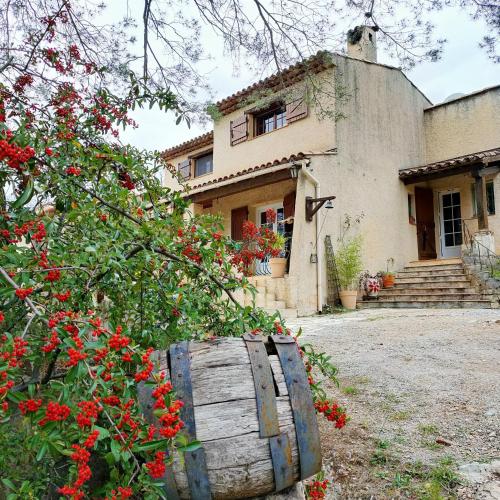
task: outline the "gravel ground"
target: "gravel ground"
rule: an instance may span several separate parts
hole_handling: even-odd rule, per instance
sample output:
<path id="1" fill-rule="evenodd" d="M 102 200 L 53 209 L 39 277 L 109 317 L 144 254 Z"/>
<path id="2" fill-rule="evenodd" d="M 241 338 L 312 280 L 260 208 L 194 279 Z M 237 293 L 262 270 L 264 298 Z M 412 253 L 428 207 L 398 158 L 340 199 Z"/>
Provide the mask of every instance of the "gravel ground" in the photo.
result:
<path id="1" fill-rule="evenodd" d="M 303 330 L 303 340 L 330 354 L 339 371 L 340 389 L 330 383 L 326 385 L 330 392 L 346 406 L 351 420 L 344 429 L 338 432 L 321 420 L 324 462 L 335 485 L 329 494 L 330 498 L 410 498 L 433 499 L 445 498 L 484 499 L 500 498 L 500 460 L 500 427 L 500 310 L 384 310 L 380 309 L 302 318 L 286 322 L 294 331 L 301 326 Z"/>

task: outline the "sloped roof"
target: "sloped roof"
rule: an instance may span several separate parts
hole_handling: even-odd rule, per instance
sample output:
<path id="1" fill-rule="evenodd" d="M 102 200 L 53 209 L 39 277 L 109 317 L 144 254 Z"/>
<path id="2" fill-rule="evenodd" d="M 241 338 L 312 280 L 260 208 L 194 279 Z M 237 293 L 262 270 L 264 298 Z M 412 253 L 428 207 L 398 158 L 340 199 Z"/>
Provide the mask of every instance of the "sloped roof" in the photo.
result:
<path id="1" fill-rule="evenodd" d="M 421 176 L 437 172 L 450 171 L 471 164 L 481 162 L 487 162 L 488 159 L 495 160 L 500 160 L 500 147 L 492 149 L 440 161 L 421 166 L 403 169 L 399 171 L 399 177 L 402 179 Z"/>
<path id="2" fill-rule="evenodd" d="M 307 73 L 311 73 L 315 74 L 325 70 L 334 66 L 332 55 L 329 51 L 319 51 L 314 55 L 266 78 L 258 81 L 247 87 L 217 102 L 216 105 L 219 111 L 222 115 L 226 115 L 236 110 L 243 101 L 255 92 L 259 90 L 269 90 L 274 91 L 281 87 L 288 87 L 302 80 Z"/>
<path id="3" fill-rule="evenodd" d="M 182 155 L 187 154 L 200 148 L 214 144 L 213 143 L 213 131 L 211 131 L 202 135 L 201 135 L 175 146 L 168 149 L 163 152 L 162 157 L 167 161 L 175 158 Z"/>
<path id="4" fill-rule="evenodd" d="M 264 174 L 270 168 L 288 163 L 305 159 L 308 156 L 300 151 L 299 153 L 293 154 L 288 157 L 284 157 L 280 159 L 275 159 L 266 163 L 247 168 L 225 176 L 220 177 L 195 185 L 190 185 L 190 191 L 201 189 L 201 188 L 216 187 L 219 183 L 238 178 L 254 172 L 260 171 Z"/>

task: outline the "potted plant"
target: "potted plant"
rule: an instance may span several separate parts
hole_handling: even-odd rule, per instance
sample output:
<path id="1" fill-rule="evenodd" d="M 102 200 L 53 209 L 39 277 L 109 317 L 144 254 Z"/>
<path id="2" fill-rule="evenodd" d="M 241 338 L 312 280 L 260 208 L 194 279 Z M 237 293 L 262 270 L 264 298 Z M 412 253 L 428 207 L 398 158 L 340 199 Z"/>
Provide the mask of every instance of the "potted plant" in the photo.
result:
<path id="1" fill-rule="evenodd" d="M 271 271 L 271 278 L 280 278 L 284 277 L 285 272 L 286 268 L 287 260 L 284 256 L 286 240 L 285 236 L 279 233 L 273 233 L 273 237 L 270 243 L 270 249 L 271 247 L 270 255 L 269 264 Z"/>
<path id="2" fill-rule="evenodd" d="M 348 309 L 355 309 L 357 300 L 358 279 L 359 275 L 362 270 L 361 249 L 361 238 L 358 236 L 351 239 L 342 241 L 335 258 L 339 280 L 339 284 L 341 289 L 339 293 L 340 299 L 343 306 Z"/>
<path id="3" fill-rule="evenodd" d="M 378 298 L 379 293 L 382 286 L 382 282 L 384 273 L 379 271 L 376 275 L 371 275 L 369 271 L 365 271 L 360 277 L 359 281 L 359 285 L 361 289 L 365 292 L 367 297 L 372 298 Z"/>
<path id="4" fill-rule="evenodd" d="M 387 259 L 387 271 L 383 273 L 382 280 L 383 278 L 383 287 L 386 288 L 391 288 L 394 286 L 395 282 L 395 273 L 391 271 L 389 271 L 390 267 L 394 264 L 394 260 L 391 256 L 391 258 Z"/>

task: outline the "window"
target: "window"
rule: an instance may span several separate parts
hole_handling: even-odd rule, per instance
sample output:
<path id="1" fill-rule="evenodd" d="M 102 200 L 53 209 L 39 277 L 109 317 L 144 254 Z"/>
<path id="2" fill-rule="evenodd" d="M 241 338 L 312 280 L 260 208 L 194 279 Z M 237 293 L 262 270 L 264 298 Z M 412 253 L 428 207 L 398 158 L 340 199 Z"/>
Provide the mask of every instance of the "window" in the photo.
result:
<path id="1" fill-rule="evenodd" d="M 255 128 L 255 134 L 256 136 L 264 134 L 283 127 L 287 124 L 286 110 L 285 106 L 277 106 L 272 109 L 260 114 L 256 114 L 254 118 Z"/>
<path id="2" fill-rule="evenodd" d="M 191 163 L 189 159 L 183 161 L 178 164 L 178 171 L 182 179 L 187 180 L 190 178 L 191 174 Z"/>
<path id="3" fill-rule="evenodd" d="M 494 182 L 492 181 L 486 181 L 486 187 L 487 209 L 488 215 L 495 215 L 496 211 L 495 209 Z M 477 204 L 476 195 L 475 184 L 471 184 L 471 188 L 473 215 L 476 218 L 478 214 L 477 211 Z"/>
<path id="4" fill-rule="evenodd" d="M 209 153 L 194 159 L 195 164 L 194 167 L 194 177 L 197 177 L 211 173 L 213 170 L 213 153 Z"/>
<path id="5" fill-rule="evenodd" d="M 413 195 L 409 193 L 408 194 L 408 212 L 409 222 L 410 224 L 414 224 L 416 223 L 414 214 L 413 209 Z"/>

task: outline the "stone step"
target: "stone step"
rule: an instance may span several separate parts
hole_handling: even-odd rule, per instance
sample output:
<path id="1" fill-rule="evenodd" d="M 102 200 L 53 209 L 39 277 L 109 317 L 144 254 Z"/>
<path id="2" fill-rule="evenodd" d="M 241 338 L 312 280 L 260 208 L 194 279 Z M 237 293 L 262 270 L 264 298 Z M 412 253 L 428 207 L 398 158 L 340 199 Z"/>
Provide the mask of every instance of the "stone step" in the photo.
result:
<path id="1" fill-rule="evenodd" d="M 461 258 L 452 258 L 448 259 L 433 259 L 416 261 L 412 261 L 408 263 L 408 267 L 428 267 L 439 266 L 458 265 L 462 265 L 463 262 Z"/>
<path id="2" fill-rule="evenodd" d="M 269 293 L 266 288 L 265 298 L 266 304 L 272 304 L 275 300 L 276 302 L 276 297 L 275 293 Z M 270 305 L 269 307 L 275 307 L 271 305 Z"/>
<path id="3" fill-rule="evenodd" d="M 430 294 L 416 294 L 408 293 L 405 289 L 402 293 L 389 295 L 379 295 L 379 301 L 389 302 L 406 301 L 426 301 L 430 300 L 435 301 L 472 300 L 470 301 L 481 300 L 485 300 L 490 297 L 476 292 L 472 293 L 452 293 L 448 294 L 444 293 L 428 295 Z"/>
<path id="4" fill-rule="evenodd" d="M 396 274 L 396 278 L 400 278 L 425 277 L 452 276 L 459 275 L 465 275 L 465 271 L 462 269 L 444 269 L 440 270 L 430 271 L 424 269 L 414 270 L 408 270 L 404 269 L 406 270 L 401 271 Z"/>
<path id="5" fill-rule="evenodd" d="M 469 280 L 464 279 L 460 281 L 443 281 L 434 283 L 431 281 L 422 281 L 424 282 L 412 281 L 407 283 L 397 280 L 393 288 L 398 290 L 410 288 L 415 289 L 437 289 L 445 287 L 446 288 L 470 288 L 471 284 Z"/>
<path id="6" fill-rule="evenodd" d="M 492 302 L 489 300 L 464 300 L 442 301 L 435 300 L 417 301 L 390 301 L 375 300 L 371 301 L 363 301 L 357 304 L 360 309 L 371 308 L 442 308 L 446 309 L 457 308 L 492 308 Z"/>
<path id="7" fill-rule="evenodd" d="M 470 286 L 458 287 L 460 286 L 438 286 L 440 285 L 417 288 L 412 286 L 412 287 L 403 286 L 396 288 L 385 288 L 380 291 L 379 296 L 385 296 L 398 295 L 404 293 L 406 294 L 421 295 L 452 294 L 458 293 L 465 294 L 470 294 L 477 293 L 476 289 Z"/>
<path id="8" fill-rule="evenodd" d="M 463 270 L 463 264 L 445 264 L 441 265 L 417 266 L 410 266 L 412 265 L 405 266 L 404 270 L 415 272 L 420 271 L 425 272 L 429 272 L 447 270 Z"/>
<path id="9" fill-rule="evenodd" d="M 397 278 L 395 281 L 395 285 L 404 285 L 420 283 L 427 283 L 425 284 L 434 283 L 440 283 L 438 284 L 447 283 L 465 282 L 469 283 L 469 279 L 464 275 L 450 275 L 446 276 L 427 276 L 419 277 Z"/>

